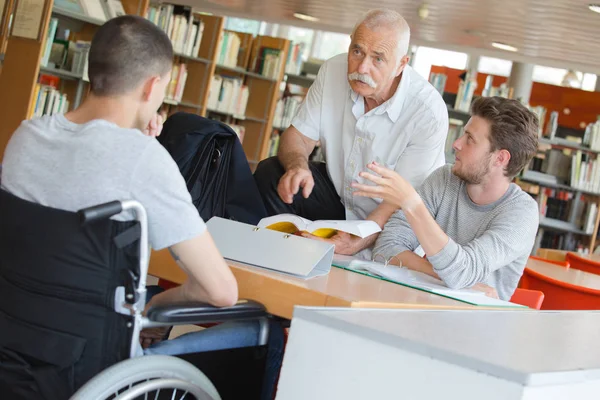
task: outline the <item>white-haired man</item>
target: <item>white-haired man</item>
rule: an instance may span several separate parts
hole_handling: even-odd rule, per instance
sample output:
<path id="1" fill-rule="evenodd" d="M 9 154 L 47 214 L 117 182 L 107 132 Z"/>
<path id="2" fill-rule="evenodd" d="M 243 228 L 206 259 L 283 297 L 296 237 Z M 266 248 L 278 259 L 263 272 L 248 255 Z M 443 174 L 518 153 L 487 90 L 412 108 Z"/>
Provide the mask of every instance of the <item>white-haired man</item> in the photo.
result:
<path id="1" fill-rule="evenodd" d="M 258 165 L 255 176 L 269 214 L 293 213 L 312 220 L 323 219 L 370 219 L 383 227 L 394 210 L 379 200 L 353 197 L 350 184 L 359 179 L 358 173 L 369 163 L 374 161 L 398 172 L 416 187 L 433 171 L 445 163 L 444 149 L 448 128 L 448 115 L 446 106 L 439 93 L 407 64 L 410 33 L 409 25 L 400 14 L 391 10 L 371 10 L 354 27 L 348 53 L 335 56 L 324 63 L 291 125 L 282 135 L 278 156 L 265 160 Z M 378 235 L 363 239 L 339 232 L 328 241 L 335 243 L 335 252 L 341 254 L 354 254 L 372 247 Z M 309 162 L 308 158 L 319 140 L 327 163 Z"/>

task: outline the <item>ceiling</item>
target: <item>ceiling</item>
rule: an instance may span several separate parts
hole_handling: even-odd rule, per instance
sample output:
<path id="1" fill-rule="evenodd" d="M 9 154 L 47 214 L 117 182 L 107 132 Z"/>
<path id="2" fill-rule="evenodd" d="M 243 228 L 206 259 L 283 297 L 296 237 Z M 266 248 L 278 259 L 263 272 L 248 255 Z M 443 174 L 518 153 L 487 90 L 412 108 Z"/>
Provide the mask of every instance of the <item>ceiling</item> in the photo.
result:
<path id="1" fill-rule="evenodd" d="M 490 56 L 563 68 L 572 68 L 582 71 L 600 74 L 600 14 L 588 10 L 588 4 L 596 0 L 432 0 L 425 1 L 413 0 L 381 0 L 377 2 L 354 0 L 180 0 L 181 4 L 191 5 L 200 10 L 222 15 L 236 16 L 286 24 L 349 33 L 359 17 L 371 8 L 390 8 L 398 11 L 406 18 L 411 28 L 411 43 L 415 44 Z M 520 49 L 516 53 L 494 49 L 490 43 L 495 41 L 509 44 Z M 316 23 L 306 22 L 294 18 L 293 12 L 300 12 L 320 18 Z M 424 20 L 419 17 L 418 8 L 427 3 L 428 15 Z"/>

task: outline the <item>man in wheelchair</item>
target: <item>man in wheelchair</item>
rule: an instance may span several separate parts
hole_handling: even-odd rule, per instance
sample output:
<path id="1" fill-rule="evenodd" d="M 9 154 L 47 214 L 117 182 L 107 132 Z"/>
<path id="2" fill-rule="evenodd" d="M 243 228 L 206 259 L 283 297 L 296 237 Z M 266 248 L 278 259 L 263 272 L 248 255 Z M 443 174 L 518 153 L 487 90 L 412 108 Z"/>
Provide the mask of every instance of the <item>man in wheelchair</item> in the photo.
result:
<path id="1" fill-rule="evenodd" d="M 183 285 L 152 295 L 147 308 L 158 305 L 188 302 L 205 302 L 217 307 L 233 306 L 238 300 L 237 283 L 227 264 L 219 252 L 192 202 L 185 183 L 175 162 L 154 137 L 160 134 L 162 122 L 156 111 L 162 104 L 171 75 L 173 52 L 170 40 L 162 30 L 143 18 L 132 16 L 122 16 L 109 21 L 99 28 L 91 43 L 88 72 L 91 92 L 79 108 L 64 115 L 56 114 L 22 122 L 8 143 L 4 156 L 0 183 L 3 190 L 18 198 L 46 207 L 73 212 L 91 206 L 116 200 L 135 200 L 142 204 L 148 215 L 148 243 L 155 250 L 167 248 L 188 277 Z M 140 338 L 145 345 L 144 354 L 178 354 L 257 345 L 258 341 L 258 321 L 243 321 L 223 324 L 168 341 L 160 341 L 155 333 L 142 331 Z M 274 329 L 269 338 L 269 360 L 265 374 L 262 398 L 271 398 L 282 356 L 283 338 L 278 324 L 274 324 Z M 127 221 L 133 218 L 131 212 L 120 212 L 112 220 Z M 0 352 L 5 343 L 0 340 Z"/>

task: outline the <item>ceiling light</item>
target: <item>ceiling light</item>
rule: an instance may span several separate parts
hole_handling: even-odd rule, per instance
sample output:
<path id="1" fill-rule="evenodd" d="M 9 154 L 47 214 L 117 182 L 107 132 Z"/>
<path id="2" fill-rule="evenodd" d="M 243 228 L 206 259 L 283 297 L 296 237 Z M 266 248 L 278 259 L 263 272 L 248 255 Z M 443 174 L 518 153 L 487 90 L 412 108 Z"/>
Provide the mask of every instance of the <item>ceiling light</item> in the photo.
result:
<path id="1" fill-rule="evenodd" d="M 493 42 L 491 43 L 493 47 L 503 50 L 514 52 L 518 51 L 518 49 L 516 47 L 502 43 L 497 42 Z"/>
<path id="2" fill-rule="evenodd" d="M 589 4 L 589 6 L 588 6 L 591 11 L 598 13 L 600 13 L 600 4 Z"/>
<path id="3" fill-rule="evenodd" d="M 306 14 L 297 12 L 293 14 L 293 16 L 299 19 L 312 22 L 316 22 L 319 21 L 319 18 Z"/>

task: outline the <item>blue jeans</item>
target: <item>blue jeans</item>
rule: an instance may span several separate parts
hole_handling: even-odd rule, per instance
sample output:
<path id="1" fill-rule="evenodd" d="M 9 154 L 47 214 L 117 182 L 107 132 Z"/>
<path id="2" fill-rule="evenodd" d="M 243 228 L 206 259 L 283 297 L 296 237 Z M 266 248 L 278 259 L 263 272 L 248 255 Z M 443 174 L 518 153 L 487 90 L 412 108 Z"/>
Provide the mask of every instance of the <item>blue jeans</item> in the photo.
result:
<path id="1" fill-rule="evenodd" d="M 175 355 L 247 347 L 257 346 L 260 327 L 257 319 L 247 321 L 234 321 L 222 323 L 213 327 L 185 334 L 173 339 L 159 342 L 144 350 L 145 355 L 157 354 L 166 355 Z M 284 347 L 284 334 L 282 325 L 277 321 L 269 320 L 269 333 L 267 345 L 267 355 L 266 366 L 262 387 L 261 400 L 271 400 L 282 362 Z M 155 287 L 148 287 L 148 300 L 162 290 Z"/>

